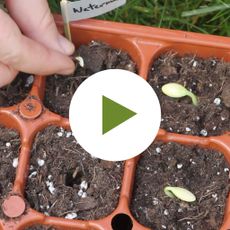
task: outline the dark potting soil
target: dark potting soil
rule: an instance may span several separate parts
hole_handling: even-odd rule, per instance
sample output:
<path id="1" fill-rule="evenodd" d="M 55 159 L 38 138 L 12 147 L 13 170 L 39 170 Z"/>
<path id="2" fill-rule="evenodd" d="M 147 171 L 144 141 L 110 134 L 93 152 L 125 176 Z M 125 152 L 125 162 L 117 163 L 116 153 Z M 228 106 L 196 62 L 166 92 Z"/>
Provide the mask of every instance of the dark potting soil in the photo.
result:
<path id="1" fill-rule="evenodd" d="M 173 143 L 165 144 L 158 142 L 149 147 L 143 154 L 139 162 L 135 181 L 133 198 L 131 207 L 134 217 L 142 224 L 153 229 L 182 230 L 189 230 L 193 229 L 198 230 L 219 230 L 223 220 L 226 199 L 229 191 L 229 169 L 223 155 L 217 152 L 194 147 L 188 147 Z M 178 199 L 166 196 L 163 190 L 167 186 L 177 186 L 188 189 L 196 196 L 196 201 L 191 203 L 184 202 Z"/>
<path id="2" fill-rule="evenodd" d="M 23 73 L 19 73 L 15 80 L 10 84 L 2 88 L 0 88 L 0 107 L 5 107 L 14 105 L 24 100 L 27 96 L 32 86 L 34 76 Z"/>
<path id="3" fill-rule="evenodd" d="M 32 208 L 47 215 L 54 216 L 63 217 L 71 219 L 98 219 L 106 216 L 112 212 L 116 207 L 118 202 L 123 170 L 123 166 L 122 162 L 109 162 L 100 160 L 92 157 L 79 146 L 70 132 L 56 127 L 49 127 L 38 134 L 34 142 L 32 150 L 30 171 L 26 191 L 26 197 Z"/>
<path id="4" fill-rule="evenodd" d="M 156 92 L 160 100 L 162 112 L 162 118 L 161 127 L 168 131 L 186 134 L 206 136 L 219 135 L 227 131 L 230 131 L 230 64 L 214 58 L 205 59 L 192 55 L 178 56 L 174 51 L 162 54 L 159 58 L 155 60 L 149 74 L 148 80 L 149 82 Z M 186 87 L 198 96 L 199 100 L 199 104 L 197 107 L 192 104 L 190 98 L 186 97 L 180 99 L 170 98 L 162 93 L 161 88 L 163 85 L 172 82 L 176 82 Z"/>
<path id="5" fill-rule="evenodd" d="M 1 126 L 0 127 L 0 219 L 5 217 L 4 216 L 1 207 L 3 201 L 6 196 L 10 191 L 12 188 L 13 183 L 15 178 L 15 168 L 13 167 L 13 163 L 14 159 L 18 158 L 18 156 L 20 145 L 20 138 L 18 134 L 18 133 L 13 130 L 5 128 Z"/>
<path id="6" fill-rule="evenodd" d="M 51 76 L 47 78 L 46 89 L 46 94 L 44 103 L 46 107 L 52 111 L 61 115 L 68 118 L 69 107 L 71 99 L 77 88 L 86 78 L 95 73 L 107 69 L 123 69 L 128 70 L 132 72 L 136 72 L 136 64 L 132 61 L 130 57 L 127 53 L 117 49 L 115 49 L 106 44 L 99 42 L 92 41 L 87 45 L 81 45 L 76 52 L 76 56 L 82 57 L 84 61 L 84 69 L 78 64 L 75 73 L 71 76 Z"/>

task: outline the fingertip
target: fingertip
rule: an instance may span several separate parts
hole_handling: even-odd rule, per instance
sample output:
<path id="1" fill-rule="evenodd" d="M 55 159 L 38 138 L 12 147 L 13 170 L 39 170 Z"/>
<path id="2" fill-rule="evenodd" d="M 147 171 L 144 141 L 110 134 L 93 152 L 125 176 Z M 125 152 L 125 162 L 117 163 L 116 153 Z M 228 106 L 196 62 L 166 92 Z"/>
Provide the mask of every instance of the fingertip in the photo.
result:
<path id="1" fill-rule="evenodd" d="M 14 80 L 17 75 L 17 74 L 19 72 L 14 69 L 8 66 L 1 63 L 0 64 L 0 88 L 9 84 Z"/>
<path id="2" fill-rule="evenodd" d="M 60 51 L 64 54 L 68 55 L 68 56 L 72 54 L 73 54 L 73 53 L 75 49 L 74 45 L 67 39 L 61 35 L 58 35 L 58 43 L 60 47 Z"/>
<path id="3" fill-rule="evenodd" d="M 66 75 L 68 75 L 73 74 L 76 68 L 76 67 L 73 61 L 70 59 L 68 63 L 67 65 L 66 63 L 66 68 L 61 70 L 57 72 L 57 74 Z"/>

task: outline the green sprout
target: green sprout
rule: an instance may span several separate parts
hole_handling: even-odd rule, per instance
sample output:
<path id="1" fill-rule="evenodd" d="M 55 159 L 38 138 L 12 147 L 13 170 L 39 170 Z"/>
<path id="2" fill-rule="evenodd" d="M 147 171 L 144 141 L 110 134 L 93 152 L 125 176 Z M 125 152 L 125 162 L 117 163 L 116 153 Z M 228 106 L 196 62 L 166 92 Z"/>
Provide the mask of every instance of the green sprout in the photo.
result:
<path id="1" fill-rule="evenodd" d="M 162 89 L 161 87 L 163 93 L 168 96 L 174 98 L 180 98 L 185 96 L 189 96 L 192 100 L 192 103 L 196 106 L 198 105 L 198 101 L 197 96 L 188 90 L 183 86 L 177 83 L 168 83 L 164 85 L 163 84 Z"/>
<path id="2" fill-rule="evenodd" d="M 175 197 L 183 201 L 190 202 L 194 202 L 196 199 L 195 195 L 186 189 L 179 187 L 174 187 L 168 186 L 164 188 L 164 191 L 166 195 L 172 198 L 176 198 Z"/>

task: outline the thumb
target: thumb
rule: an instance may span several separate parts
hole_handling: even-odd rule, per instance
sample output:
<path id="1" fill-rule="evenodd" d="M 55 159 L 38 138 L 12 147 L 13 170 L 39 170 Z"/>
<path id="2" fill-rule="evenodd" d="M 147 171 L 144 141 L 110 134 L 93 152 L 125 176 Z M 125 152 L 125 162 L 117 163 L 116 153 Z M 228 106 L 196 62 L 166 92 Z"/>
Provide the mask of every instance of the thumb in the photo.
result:
<path id="1" fill-rule="evenodd" d="M 11 16 L 15 21 L 25 35 L 42 44 L 47 47 L 63 53 L 63 54 L 70 55 L 74 52 L 74 47 L 72 43 L 67 40 L 67 39 L 60 35 L 58 31 L 51 13 L 48 5 L 47 0 L 32 1 L 30 0 L 22 0 L 18 1 L 12 0 L 7 0 L 6 2 L 9 12 Z"/>

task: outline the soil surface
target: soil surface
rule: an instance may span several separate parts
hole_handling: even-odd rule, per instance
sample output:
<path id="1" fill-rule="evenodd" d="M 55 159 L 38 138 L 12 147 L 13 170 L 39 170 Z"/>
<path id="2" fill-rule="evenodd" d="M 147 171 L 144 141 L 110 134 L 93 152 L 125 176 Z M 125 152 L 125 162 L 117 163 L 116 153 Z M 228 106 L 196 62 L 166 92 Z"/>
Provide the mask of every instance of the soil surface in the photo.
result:
<path id="1" fill-rule="evenodd" d="M 71 76 L 51 76 L 47 78 L 46 89 L 46 95 L 44 103 L 46 107 L 52 111 L 61 115 L 65 117 L 68 117 L 70 101 L 78 86 L 88 77 L 97 72 L 107 69 L 123 69 L 131 71 L 136 73 L 136 64 L 132 61 L 130 57 L 127 53 L 117 49 L 115 49 L 106 44 L 99 42 L 92 41 L 87 45 L 81 45 L 76 52 L 75 56 L 79 56 L 83 58 L 84 62 L 84 69 L 78 63 L 75 73 Z"/>
<path id="2" fill-rule="evenodd" d="M 178 56 L 175 52 L 169 52 L 162 55 L 154 61 L 152 68 L 149 73 L 148 81 L 156 92 L 160 100 L 162 111 L 162 118 L 161 127 L 168 131 L 186 134 L 205 136 L 218 135 L 230 130 L 230 63 L 225 63 L 215 58 L 204 59 L 193 55 Z M 199 100 L 199 104 L 197 107 L 192 104 L 190 98 L 186 97 L 180 99 L 170 98 L 162 93 L 161 88 L 163 85 L 172 82 L 176 82 L 184 86 L 198 96 Z"/>
<path id="3" fill-rule="evenodd" d="M 149 147 L 143 154 L 139 162 L 135 181 L 133 198 L 132 203 L 132 213 L 139 222 L 152 229 L 183 230 L 202 230 L 206 229 L 211 230 L 219 230 L 223 220 L 226 198 L 229 191 L 229 169 L 223 155 L 215 151 L 192 147 L 188 147 L 173 143 L 165 144 L 158 142 Z M 175 198 L 171 198 L 165 195 L 163 189 L 167 186 L 177 186 L 190 190 L 196 197 L 196 201 L 192 203 L 187 203 Z"/>
<path id="4" fill-rule="evenodd" d="M 12 188 L 13 183 L 15 178 L 15 169 L 13 166 L 13 161 L 18 158 L 18 156 L 20 145 L 20 138 L 17 132 L 14 131 L 0 126 L 0 218 L 4 218 L 4 216 L 1 207 L 2 203 L 4 200 L 5 196 L 9 193 Z"/>
<path id="5" fill-rule="evenodd" d="M 123 170 L 123 162 L 109 162 L 100 160 L 92 157 L 79 146 L 70 132 L 56 127 L 49 127 L 38 134 L 33 145 L 30 170 L 26 191 L 26 197 L 32 208 L 47 215 L 60 217 L 64 217 L 70 219 L 98 219 L 106 216 L 112 212 L 116 207 L 118 202 Z"/>
<path id="6" fill-rule="evenodd" d="M 10 84 L 2 88 L 0 88 L 0 107 L 5 107 L 14 105 L 24 100 L 27 96 L 32 86 L 32 85 L 34 78 L 32 75 L 30 75 L 23 73 L 19 73 L 15 80 Z"/>

